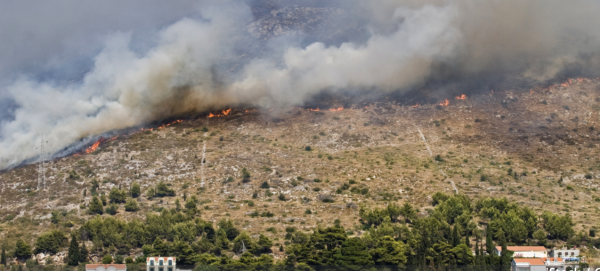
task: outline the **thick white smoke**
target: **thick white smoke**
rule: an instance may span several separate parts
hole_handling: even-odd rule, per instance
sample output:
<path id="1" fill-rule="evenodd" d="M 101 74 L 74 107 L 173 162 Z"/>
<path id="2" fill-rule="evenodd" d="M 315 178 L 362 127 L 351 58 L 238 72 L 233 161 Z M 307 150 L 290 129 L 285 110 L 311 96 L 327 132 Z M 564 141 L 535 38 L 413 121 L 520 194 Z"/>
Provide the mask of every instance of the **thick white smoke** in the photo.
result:
<path id="1" fill-rule="evenodd" d="M 81 81 L 65 84 L 23 76 L 5 88 L 14 105 L 13 117 L 0 123 L 0 168 L 8 168 L 40 155 L 36 149 L 43 133 L 48 142 L 46 149 L 55 154 L 82 139 L 117 129 L 123 129 L 170 117 L 244 103 L 270 107 L 300 104 L 322 90 L 367 89 L 385 92 L 403 90 L 426 83 L 430 78 L 445 74 L 468 76 L 490 71 L 503 72 L 519 70 L 519 75 L 541 81 L 553 78 L 568 69 L 584 71 L 598 67 L 598 52 L 600 44 L 600 30 L 594 28 L 598 20 L 595 15 L 600 9 L 600 4 L 584 0 L 572 2 L 548 0 L 518 1 L 390 1 L 349 2 L 344 8 L 362 12 L 361 20 L 372 33 L 369 39 L 361 43 L 346 42 L 336 47 L 317 42 L 304 47 L 295 46 L 272 48 L 273 52 L 285 52 L 279 57 L 284 65 L 273 64 L 273 57 L 264 58 L 241 56 L 237 49 L 252 40 L 240 33 L 252 18 L 248 7 L 236 4 L 203 7 L 199 19 L 184 18 L 157 32 L 151 43 L 156 46 L 142 52 L 131 49 L 132 33 L 115 33 L 108 38 L 103 49 L 93 60 L 94 66 Z M 229 74 L 225 63 L 240 63 L 244 67 Z"/>

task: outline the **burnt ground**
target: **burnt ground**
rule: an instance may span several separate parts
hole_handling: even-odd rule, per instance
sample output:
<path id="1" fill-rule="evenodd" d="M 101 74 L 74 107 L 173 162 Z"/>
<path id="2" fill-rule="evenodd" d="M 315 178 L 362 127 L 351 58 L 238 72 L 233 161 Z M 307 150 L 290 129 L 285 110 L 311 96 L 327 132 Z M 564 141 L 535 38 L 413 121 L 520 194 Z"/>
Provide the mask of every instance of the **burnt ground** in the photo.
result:
<path id="1" fill-rule="evenodd" d="M 84 208 L 91 199 L 89 191 L 93 179 L 100 181 L 100 192 L 107 193 L 113 187 L 129 188 L 133 180 L 141 184 L 143 196 L 139 198 L 141 211 L 130 213 L 121 205 L 116 217 L 129 219 L 174 206 L 175 199 L 195 195 L 200 199 L 201 216 L 209 222 L 227 218 L 251 234 L 266 233 L 278 243 L 283 243 L 284 228 L 290 225 L 308 231 L 318 226 L 330 226 L 337 217 L 346 228 L 358 230 L 358 206 L 384 206 L 391 202 L 398 204 L 410 202 L 423 213 L 431 207 L 430 196 L 438 190 L 453 194 L 454 188 L 474 199 L 487 196 L 506 197 L 541 212 L 545 210 L 571 214 L 578 230 L 586 230 L 600 221 L 598 206 L 600 175 L 599 151 L 600 137 L 600 101 L 599 80 L 573 80 L 570 85 L 519 91 L 500 91 L 470 96 L 463 100 L 448 96 L 448 105 L 424 104 L 414 107 L 398 101 L 380 101 L 369 104 L 333 103 L 330 108 L 345 107 L 339 111 L 294 108 L 275 114 L 266 110 L 234 110 L 226 116 L 186 120 L 161 129 L 142 131 L 102 143 L 93 153 L 67 157 L 47 163 L 47 190 L 37 191 L 37 164 L 0 173 L 0 234 L 10 242 L 19 237 L 29 240 L 49 229 L 68 227 L 67 220 L 78 226 L 91 217 Z M 176 197 L 147 199 L 145 191 L 160 181 L 168 183 L 176 192 Z M 63 210 L 60 224 L 52 224 L 49 218 L 53 210 Z M 241 170 L 246 167 L 251 175 L 249 182 L 242 182 Z M 251 217 L 253 211 L 273 213 L 273 217 Z M 270 183 L 270 189 L 259 188 L 264 181 Z M 324 203 L 322 198 L 332 198 L 334 202 Z M 277 233 L 264 231 L 275 226 Z M 277 197 L 284 194 L 285 202 Z M 251 198 L 256 191 L 259 197 Z"/>

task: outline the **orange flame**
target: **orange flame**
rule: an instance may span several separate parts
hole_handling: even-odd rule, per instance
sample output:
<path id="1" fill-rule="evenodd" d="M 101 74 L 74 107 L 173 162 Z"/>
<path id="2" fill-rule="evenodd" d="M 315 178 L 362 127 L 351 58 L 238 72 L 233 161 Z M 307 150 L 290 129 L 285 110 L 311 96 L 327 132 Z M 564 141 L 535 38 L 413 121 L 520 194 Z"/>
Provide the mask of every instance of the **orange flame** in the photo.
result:
<path id="1" fill-rule="evenodd" d="M 104 141 L 104 138 L 103 137 L 101 138 L 91 146 L 85 150 L 86 154 L 88 154 L 95 151 L 99 146 L 102 141 Z"/>
<path id="2" fill-rule="evenodd" d="M 222 112 L 224 116 L 225 114 L 225 116 L 229 114 L 231 111 L 231 107 L 230 109 L 224 110 Z"/>
<path id="3" fill-rule="evenodd" d="M 309 109 L 311 108 L 307 109 L 307 110 L 312 111 L 320 111 L 320 109 L 319 108 L 313 109 Z"/>
<path id="4" fill-rule="evenodd" d="M 448 106 L 449 104 L 449 100 L 447 99 L 445 99 L 444 102 L 439 103 L 439 105 L 444 106 Z"/>
<path id="5" fill-rule="evenodd" d="M 341 111 L 345 108 L 341 107 L 338 107 L 340 108 L 332 108 L 328 110 L 330 111 Z"/>
<path id="6" fill-rule="evenodd" d="M 414 108 L 418 107 L 421 105 L 417 103 L 417 104 L 411 106 Z"/>
<path id="7" fill-rule="evenodd" d="M 463 94 L 454 98 L 457 98 L 455 99 L 461 100 L 465 100 L 466 98 L 466 96 L 467 95 Z"/>
<path id="8" fill-rule="evenodd" d="M 211 118 L 215 116 L 215 115 L 211 113 L 210 112 L 208 117 Z"/>

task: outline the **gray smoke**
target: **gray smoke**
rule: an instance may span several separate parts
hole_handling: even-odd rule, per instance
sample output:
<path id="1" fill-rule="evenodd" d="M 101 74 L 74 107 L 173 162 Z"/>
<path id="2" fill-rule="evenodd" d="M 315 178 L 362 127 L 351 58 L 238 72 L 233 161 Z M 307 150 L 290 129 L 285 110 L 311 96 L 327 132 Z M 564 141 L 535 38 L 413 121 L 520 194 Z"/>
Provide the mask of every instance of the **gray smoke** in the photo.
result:
<path id="1" fill-rule="evenodd" d="M 114 2 L 98 7 L 69 10 L 80 2 L 63 0 L 29 15 L 29 27 L 10 28 L 24 22 L 23 16 L 1 17 L 0 36 L 11 37 L 0 42 L 0 57 L 8 60 L 0 64 L 0 81 L 3 85 L 0 104 L 5 105 L 0 126 L 0 168 L 7 168 L 28 161 L 34 161 L 39 153 L 36 149 L 43 133 L 48 142 L 46 148 L 55 154 L 82 140 L 114 130 L 129 128 L 171 117 L 243 104 L 271 107 L 299 105 L 322 91 L 366 90 L 384 93 L 409 90 L 432 81 L 472 78 L 491 73 L 509 74 L 527 81 L 540 83 L 570 74 L 591 74 L 599 67 L 600 31 L 596 26 L 599 21 L 600 3 L 593 1 L 559 1 L 555 0 L 425 1 L 343 1 L 334 7 L 300 1 L 272 2 L 268 5 L 261 1 L 245 4 L 238 1 L 182 2 L 178 6 L 166 8 L 158 1 L 144 1 L 125 8 Z M 49 14 L 68 13 L 54 25 Z M 2 11 L 8 14 L 18 14 L 22 9 L 13 6 Z M 37 45 L 27 44 L 28 30 Z M 137 15 L 132 19 L 124 19 L 128 12 Z M 35 22 L 38 17 L 49 21 Z"/>

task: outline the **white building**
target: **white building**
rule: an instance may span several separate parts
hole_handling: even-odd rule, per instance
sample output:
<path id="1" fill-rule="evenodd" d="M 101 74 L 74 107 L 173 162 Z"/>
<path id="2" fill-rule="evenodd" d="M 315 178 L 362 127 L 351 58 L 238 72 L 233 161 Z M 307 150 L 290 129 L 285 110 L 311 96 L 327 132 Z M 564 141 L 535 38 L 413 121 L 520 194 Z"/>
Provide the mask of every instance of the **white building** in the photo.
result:
<path id="1" fill-rule="evenodd" d="M 543 246 L 507 246 L 507 249 L 514 252 L 513 257 L 516 258 L 547 258 L 548 254 L 546 248 Z M 500 246 L 496 246 L 494 252 L 499 256 L 501 255 L 502 247 Z"/>
<path id="2" fill-rule="evenodd" d="M 543 259 L 546 265 L 546 271 L 565 271 L 565 263 L 564 259 L 557 257 L 551 257 L 549 258 L 545 258 Z"/>
<path id="3" fill-rule="evenodd" d="M 550 254 L 551 257 L 561 257 L 566 259 L 577 258 L 579 257 L 580 253 L 579 249 L 573 248 L 574 249 L 569 249 L 566 247 L 562 247 L 564 248 L 556 249 L 552 250 Z"/>
<path id="4" fill-rule="evenodd" d="M 158 256 L 160 257 L 148 257 L 146 262 L 147 266 L 147 271 L 175 271 L 176 269 L 176 257 L 162 257 Z"/>
<path id="5" fill-rule="evenodd" d="M 86 271 L 126 271 L 126 265 L 124 264 L 86 264 Z"/>
<path id="6" fill-rule="evenodd" d="M 511 269 L 513 271 L 546 271 L 546 267 L 545 263 L 542 259 L 538 258 L 515 258 L 512 260 Z"/>

